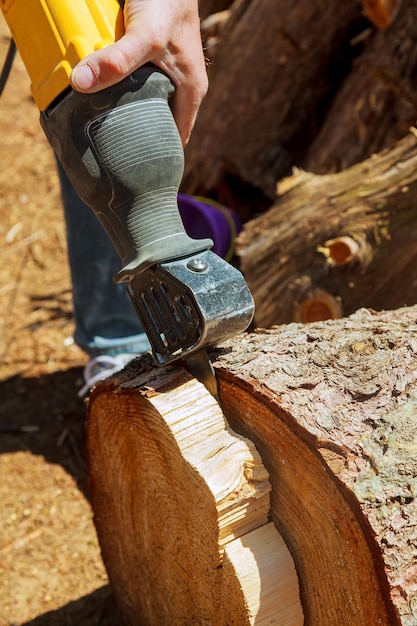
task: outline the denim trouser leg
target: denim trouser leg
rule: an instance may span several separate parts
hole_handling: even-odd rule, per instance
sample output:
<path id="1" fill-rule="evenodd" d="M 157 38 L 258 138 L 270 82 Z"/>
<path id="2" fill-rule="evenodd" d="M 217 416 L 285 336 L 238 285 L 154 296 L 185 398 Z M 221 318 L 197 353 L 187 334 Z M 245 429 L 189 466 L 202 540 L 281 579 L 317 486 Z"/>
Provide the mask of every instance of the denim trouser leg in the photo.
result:
<path id="1" fill-rule="evenodd" d="M 113 282 L 113 276 L 121 268 L 121 262 L 107 235 L 91 209 L 80 200 L 59 164 L 58 166 L 66 224 L 68 252 L 73 290 L 73 303 L 75 323 L 74 338 L 77 344 L 90 355 L 128 353 L 137 354 L 145 352 L 150 348 L 148 340 L 141 327 L 124 285 L 118 285 Z"/>

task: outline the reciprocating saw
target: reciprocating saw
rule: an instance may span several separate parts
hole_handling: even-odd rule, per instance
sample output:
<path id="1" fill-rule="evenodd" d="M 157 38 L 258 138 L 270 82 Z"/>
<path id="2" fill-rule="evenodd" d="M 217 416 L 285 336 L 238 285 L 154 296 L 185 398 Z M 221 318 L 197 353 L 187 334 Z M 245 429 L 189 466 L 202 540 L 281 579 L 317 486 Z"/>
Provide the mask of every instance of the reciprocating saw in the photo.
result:
<path id="1" fill-rule="evenodd" d="M 123 11 L 117 0 L 0 0 L 2 11 L 31 80 L 32 95 L 40 111 L 40 121 L 46 135 L 79 196 L 93 210 L 108 234 L 122 261 L 122 267 L 115 278 L 116 282 L 125 282 L 140 321 L 149 339 L 155 361 L 160 365 L 185 357 L 194 374 L 215 394 L 215 382 L 204 348 L 245 330 L 252 320 L 254 309 L 253 299 L 241 273 L 210 250 L 213 244 L 210 239 L 194 240 L 187 235 L 178 210 L 177 195 L 183 173 L 184 157 L 182 145 L 169 105 L 175 87 L 164 73 L 151 64 L 145 65 L 114 86 L 93 94 L 80 94 L 70 88 L 70 74 L 75 65 L 88 54 L 119 39 L 124 33 Z"/>

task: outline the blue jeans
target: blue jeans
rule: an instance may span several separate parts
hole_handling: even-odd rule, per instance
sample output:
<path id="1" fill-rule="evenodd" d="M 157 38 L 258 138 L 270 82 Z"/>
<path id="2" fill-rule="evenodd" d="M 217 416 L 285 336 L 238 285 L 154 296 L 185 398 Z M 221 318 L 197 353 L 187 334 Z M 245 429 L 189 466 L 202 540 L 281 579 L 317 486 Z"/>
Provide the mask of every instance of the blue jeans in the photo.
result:
<path id="1" fill-rule="evenodd" d="M 140 324 L 133 306 L 127 293 L 126 286 L 113 283 L 113 277 L 121 267 L 121 261 L 105 231 L 91 209 L 83 203 L 75 192 L 62 167 L 58 163 L 67 233 L 67 244 L 73 291 L 73 305 L 75 324 L 74 340 L 90 357 L 102 354 L 114 355 L 120 353 L 140 354 L 150 349 L 150 344 Z"/>

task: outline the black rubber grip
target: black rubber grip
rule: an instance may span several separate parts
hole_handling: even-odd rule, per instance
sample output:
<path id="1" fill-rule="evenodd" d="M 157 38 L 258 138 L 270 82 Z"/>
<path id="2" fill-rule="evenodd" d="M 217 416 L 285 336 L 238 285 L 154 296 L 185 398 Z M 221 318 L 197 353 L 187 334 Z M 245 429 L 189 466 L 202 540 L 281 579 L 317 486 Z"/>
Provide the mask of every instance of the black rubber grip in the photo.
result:
<path id="1" fill-rule="evenodd" d="M 198 253 L 211 247 L 211 239 L 193 240 L 186 233 L 178 210 L 177 195 L 183 172 L 184 158 L 182 144 L 169 105 L 169 99 L 175 89 L 169 78 L 154 66 L 149 65 L 141 68 L 117 85 L 95 94 L 82 94 L 71 91 L 50 109 L 41 114 L 41 123 L 48 139 L 58 156 L 77 193 L 94 211 L 108 233 L 123 262 L 123 267 L 116 277 L 118 281 L 127 281 L 154 264 Z"/>

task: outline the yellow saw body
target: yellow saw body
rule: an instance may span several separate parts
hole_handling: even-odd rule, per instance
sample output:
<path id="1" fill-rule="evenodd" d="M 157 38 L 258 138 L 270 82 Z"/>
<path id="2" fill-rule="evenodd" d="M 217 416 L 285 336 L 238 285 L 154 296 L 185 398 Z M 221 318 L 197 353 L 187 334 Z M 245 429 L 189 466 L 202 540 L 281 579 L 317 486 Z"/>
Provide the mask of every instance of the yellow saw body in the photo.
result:
<path id="1" fill-rule="evenodd" d="M 123 12 L 117 0 L 0 0 L 0 4 L 4 16 L 30 78 L 32 95 L 40 111 L 44 111 L 70 84 L 70 73 L 78 62 L 91 53 L 119 39 L 124 33 Z"/>

